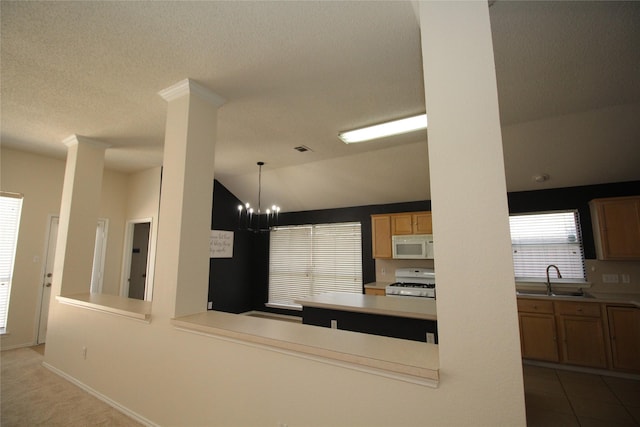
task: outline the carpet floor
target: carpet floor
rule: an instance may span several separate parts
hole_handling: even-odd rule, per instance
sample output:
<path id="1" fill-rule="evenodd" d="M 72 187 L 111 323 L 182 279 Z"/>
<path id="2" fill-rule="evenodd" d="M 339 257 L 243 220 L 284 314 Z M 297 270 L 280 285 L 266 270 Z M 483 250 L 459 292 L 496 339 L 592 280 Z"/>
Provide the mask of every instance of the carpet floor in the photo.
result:
<path id="1" fill-rule="evenodd" d="M 0 353 L 1 376 L 0 397 L 0 423 L 1 427 L 48 426 L 106 426 L 125 427 L 142 425 L 42 366 L 44 346 L 35 347 L 7 350 Z"/>

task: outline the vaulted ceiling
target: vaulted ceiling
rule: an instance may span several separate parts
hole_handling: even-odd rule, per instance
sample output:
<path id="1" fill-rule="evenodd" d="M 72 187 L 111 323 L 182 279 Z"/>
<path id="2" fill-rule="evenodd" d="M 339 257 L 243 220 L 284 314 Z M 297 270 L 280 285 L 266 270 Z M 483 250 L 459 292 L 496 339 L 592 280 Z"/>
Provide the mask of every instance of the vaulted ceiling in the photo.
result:
<path id="1" fill-rule="evenodd" d="M 30 2 L 2 0 L 0 7 L 1 144 L 7 147 L 64 159 L 66 148 L 61 141 L 74 133 L 112 144 L 106 155 L 107 168 L 129 173 L 161 164 L 166 105 L 157 92 L 189 77 L 228 100 L 220 110 L 215 162 L 215 177 L 241 199 L 257 203 L 257 161 L 264 161 L 262 202 L 277 202 L 286 212 L 429 199 L 427 131 L 347 146 L 337 138 L 337 132 L 425 111 L 419 27 L 412 2 L 395 1 L 355 2 Z M 640 2 L 497 1 L 490 8 L 508 190 L 513 191 L 624 181 L 640 179 Z M 549 181 L 536 183 L 533 175 L 549 174 Z M 312 150 L 301 154 L 293 148 L 304 144 Z"/>

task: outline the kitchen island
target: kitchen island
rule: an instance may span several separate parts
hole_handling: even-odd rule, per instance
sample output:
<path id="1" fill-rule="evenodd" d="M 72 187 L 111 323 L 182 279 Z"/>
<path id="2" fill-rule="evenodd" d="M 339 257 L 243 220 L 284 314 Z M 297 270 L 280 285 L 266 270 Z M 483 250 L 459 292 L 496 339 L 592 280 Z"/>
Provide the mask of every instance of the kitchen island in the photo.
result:
<path id="1" fill-rule="evenodd" d="M 306 324 L 347 330 L 410 340 L 437 343 L 437 323 L 436 304 L 435 300 L 430 298 L 381 296 L 347 293 L 327 293 L 298 300 L 295 301 L 303 307 L 303 323 Z"/>

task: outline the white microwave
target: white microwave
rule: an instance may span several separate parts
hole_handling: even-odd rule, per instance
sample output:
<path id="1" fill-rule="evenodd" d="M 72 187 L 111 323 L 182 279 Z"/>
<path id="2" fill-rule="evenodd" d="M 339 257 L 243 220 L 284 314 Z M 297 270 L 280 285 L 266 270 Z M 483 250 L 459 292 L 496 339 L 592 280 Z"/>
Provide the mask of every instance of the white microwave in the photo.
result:
<path id="1" fill-rule="evenodd" d="M 434 259 L 434 254 L 433 235 L 429 234 L 425 234 L 421 235 L 396 235 L 392 236 L 392 243 L 393 259 Z"/>

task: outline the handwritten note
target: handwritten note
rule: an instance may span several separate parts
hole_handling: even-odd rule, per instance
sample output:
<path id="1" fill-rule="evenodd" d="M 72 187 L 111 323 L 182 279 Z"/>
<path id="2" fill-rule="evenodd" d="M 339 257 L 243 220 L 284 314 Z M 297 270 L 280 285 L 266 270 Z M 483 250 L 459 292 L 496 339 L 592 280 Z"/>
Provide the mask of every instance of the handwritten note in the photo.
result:
<path id="1" fill-rule="evenodd" d="M 210 230 L 210 258 L 233 258 L 233 247 L 234 233 L 230 231 L 216 230 Z"/>

